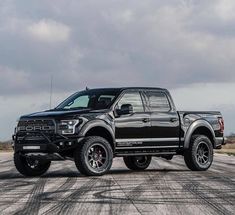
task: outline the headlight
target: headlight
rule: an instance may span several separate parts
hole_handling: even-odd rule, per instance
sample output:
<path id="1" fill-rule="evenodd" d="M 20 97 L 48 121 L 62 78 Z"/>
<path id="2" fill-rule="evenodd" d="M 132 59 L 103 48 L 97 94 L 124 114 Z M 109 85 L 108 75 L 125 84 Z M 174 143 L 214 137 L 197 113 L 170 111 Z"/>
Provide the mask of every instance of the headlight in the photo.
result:
<path id="1" fill-rule="evenodd" d="M 79 120 L 61 120 L 59 126 L 59 130 L 60 130 L 62 134 L 73 134 L 75 133 L 75 129 L 79 122 Z"/>

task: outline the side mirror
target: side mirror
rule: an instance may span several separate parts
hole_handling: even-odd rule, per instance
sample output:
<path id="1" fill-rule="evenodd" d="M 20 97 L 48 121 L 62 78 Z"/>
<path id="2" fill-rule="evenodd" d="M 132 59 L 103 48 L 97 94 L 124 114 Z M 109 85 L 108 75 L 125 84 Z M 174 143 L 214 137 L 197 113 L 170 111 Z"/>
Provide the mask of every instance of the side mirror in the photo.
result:
<path id="1" fill-rule="evenodd" d="M 132 114 L 133 112 L 133 106 L 130 104 L 123 104 L 121 107 L 121 109 L 117 109 L 117 114 L 120 115 Z"/>

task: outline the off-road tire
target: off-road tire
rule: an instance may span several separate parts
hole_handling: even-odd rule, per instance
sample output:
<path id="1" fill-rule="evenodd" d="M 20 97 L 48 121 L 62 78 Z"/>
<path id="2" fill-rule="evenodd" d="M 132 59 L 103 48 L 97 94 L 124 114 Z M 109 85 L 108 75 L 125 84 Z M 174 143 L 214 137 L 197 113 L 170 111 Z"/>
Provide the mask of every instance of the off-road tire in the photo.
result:
<path id="1" fill-rule="evenodd" d="M 37 161 L 38 163 L 36 167 L 32 168 L 29 164 L 26 157 L 18 153 L 14 153 L 14 162 L 15 166 L 19 173 L 20 173 L 25 176 L 31 176 L 29 177 L 36 176 L 40 176 L 44 174 L 49 169 L 51 162 L 52 161 Z"/>
<path id="2" fill-rule="evenodd" d="M 167 160 L 172 160 L 173 159 L 173 155 L 164 155 L 161 157 Z"/>
<path id="3" fill-rule="evenodd" d="M 211 165 L 213 160 L 213 146 L 210 140 L 207 136 L 203 135 L 193 135 L 191 139 L 189 148 L 184 152 L 184 159 L 187 166 L 190 170 L 195 171 L 204 171 L 208 169 Z M 199 149 L 203 146 L 207 152 L 206 151 L 205 157 L 203 151 L 200 156 Z M 207 161 L 203 163 L 204 158 Z M 202 159 L 203 156 L 203 161 Z"/>
<path id="4" fill-rule="evenodd" d="M 123 157 L 124 162 L 127 167 L 132 170 L 138 171 L 139 170 L 143 170 L 147 168 L 149 167 L 147 166 L 149 166 L 151 162 L 151 158 L 153 157 L 150 156 L 127 156 Z M 144 161 L 140 162 L 138 162 L 142 159 Z"/>
<path id="5" fill-rule="evenodd" d="M 101 137 L 97 136 L 89 136 L 91 137 L 86 137 L 80 144 L 75 151 L 74 156 L 74 158 L 75 164 L 80 173 L 87 176 L 98 176 L 103 175 L 109 171 L 112 165 L 113 157 L 113 151 L 111 146 L 109 142 L 105 139 Z M 98 150 L 97 155 L 101 150 L 101 157 L 107 157 L 99 162 L 103 162 L 103 165 L 100 167 L 94 167 L 93 164 L 97 162 L 97 164 L 102 164 L 94 160 L 93 157 L 91 149 L 92 149 L 92 147 L 95 151 L 98 146 Z"/>

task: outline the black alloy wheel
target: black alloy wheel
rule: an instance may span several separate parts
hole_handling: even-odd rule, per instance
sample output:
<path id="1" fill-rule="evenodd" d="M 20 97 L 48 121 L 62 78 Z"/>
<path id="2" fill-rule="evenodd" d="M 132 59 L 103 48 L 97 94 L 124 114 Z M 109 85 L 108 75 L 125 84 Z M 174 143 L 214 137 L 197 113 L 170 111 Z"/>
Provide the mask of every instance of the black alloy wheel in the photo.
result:
<path id="1" fill-rule="evenodd" d="M 74 154 L 74 160 L 77 168 L 81 174 L 89 176 L 97 176 L 102 175 L 108 172 L 112 165 L 113 155 L 113 151 L 111 146 L 109 142 L 105 139 L 101 137 L 97 136 L 89 136 L 91 137 L 86 137 L 83 142 L 79 145 Z"/>
<path id="2" fill-rule="evenodd" d="M 123 158 L 125 164 L 129 169 L 134 170 L 142 170 L 147 169 L 151 162 L 151 156 L 147 156 L 143 155 L 141 156 L 127 156 Z"/>

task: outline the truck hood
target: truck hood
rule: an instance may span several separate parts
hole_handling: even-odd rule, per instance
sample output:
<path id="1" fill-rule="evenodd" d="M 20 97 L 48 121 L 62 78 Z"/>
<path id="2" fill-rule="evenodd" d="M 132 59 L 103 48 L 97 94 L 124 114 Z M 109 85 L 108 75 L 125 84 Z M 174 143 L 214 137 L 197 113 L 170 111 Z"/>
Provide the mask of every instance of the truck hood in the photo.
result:
<path id="1" fill-rule="evenodd" d="M 78 115 L 87 114 L 98 115 L 99 113 L 101 114 L 106 112 L 109 110 L 93 110 L 89 109 L 71 110 L 59 110 L 54 109 L 50 110 L 47 110 L 42 112 L 38 112 L 26 115 L 21 116 L 20 120 L 21 119 L 32 118 L 59 118 L 63 117 L 70 116 L 70 115 L 74 117 L 74 116 Z"/>

